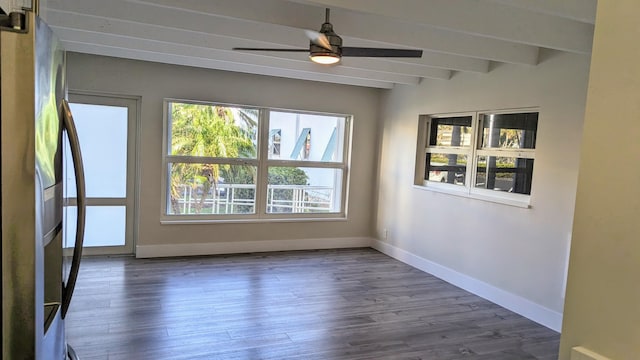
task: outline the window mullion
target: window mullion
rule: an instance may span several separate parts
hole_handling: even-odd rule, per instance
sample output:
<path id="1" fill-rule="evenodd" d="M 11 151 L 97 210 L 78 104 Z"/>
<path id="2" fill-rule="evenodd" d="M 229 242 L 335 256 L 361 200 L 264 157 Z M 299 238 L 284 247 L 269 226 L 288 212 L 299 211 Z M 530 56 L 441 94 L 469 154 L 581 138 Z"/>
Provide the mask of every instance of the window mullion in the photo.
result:
<path id="1" fill-rule="evenodd" d="M 266 207 L 268 188 L 268 173 L 269 131 L 270 110 L 262 107 L 259 111 L 258 147 L 258 161 L 256 185 L 256 213 L 259 218 L 267 217 L 267 205 Z"/>
<path id="2" fill-rule="evenodd" d="M 442 146 L 438 147 L 427 147 L 425 150 L 426 153 L 430 153 L 451 154 L 458 154 L 467 155 L 471 152 L 470 151 L 469 147 L 445 147 Z"/>
<path id="3" fill-rule="evenodd" d="M 170 152 L 169 145 L 172 134 L 169 124 L 170 124 L 172 120 L 170 116 L 170 112 L 168 110 L 168 100 L 163 100 L 163 126 L 162 149 L 162 172 L 161 185 L 163 190 L 161 195 L 162 209 L 162 215 L 165 216 L 168 214 L 169 203 L 171 198 L 170 182 L 170 174 L 168 166 L 169 161 L 168 156 Z"/>
<path id="4" fill-rule="evenodd" d="M 477 169 L 478 149 L 480 145 L 480 140 L 482 135 L 481 130 L 483 127 L 483 118 L 478 115 L 478 113 L 474 113 L 472 123 L 474 127 L 472 128 L 473 134 L 471 148 L 470 158 L 468 162 L 467 177 L 467 181 L 465 185 L 469 192 L 473 188 L 476 180 L 477 173 Z"/>
<path id="5" fill-rule="evenodd" d="M 202 164 L 219 164 L 240 165 L 244 165 L 257 166 L 259 162 L 257 159 L 228 158 L 207 157 L 189 156 L 183 156 L 169 155 L 164 157 L 168 163 L 179 163 Z"/>
<path id="6" fill-rule="evenodd" d="M 344 125 L 340 134 L 342 137 L 342 157 L 341 162 L 345 165 L 349 162 L 348 158 L 350 152 L 346 150 L 351 148 L 349 143 L 351 140 L 351 134 L 352 124 L 351 126 L 352 117 L 348 115 L 345 119 Z"/>
<path id="7" fill-rule="evenodd" d="M 477 150 L 477 155 L 482 156 L 505 157 L 511 157 L 531 159 L 535 159 L 535 150 L 527 149 L 497 149 L 483 148 Z"/>
<path id="8" fill-rule="evenodd" d="M 345 169 L 347 164 L 336 162 L 327 162 L 309 161 L 287 160 L 267 160 L 267 165 L 274 167 L 296 167 L 319 168 L 326 168 Z"/>

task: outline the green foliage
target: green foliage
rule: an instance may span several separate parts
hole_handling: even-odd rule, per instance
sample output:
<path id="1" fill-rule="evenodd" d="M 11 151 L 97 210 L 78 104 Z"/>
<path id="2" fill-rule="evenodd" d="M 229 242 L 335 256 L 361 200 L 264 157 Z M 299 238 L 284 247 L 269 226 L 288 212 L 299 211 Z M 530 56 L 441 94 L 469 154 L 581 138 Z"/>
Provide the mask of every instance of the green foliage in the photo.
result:
<path id="1" fill-rule="evenodd" d="M 306 173 L 302 170 L 298 168 L 284 167 L 270 167 L 268 177 L 268 183 L 274 185 L 308 185 L 308 177 Z"/>
<path id="2" fill-rule="evenodd" d="M 304 171 L 298 168 L 286 167 L 269 167 L 268 183 L 272 185 L 308 185 L 308 176 Z M 241 184 L 246 184 L 253 183 L 255 176 L 255 170 L 252 168 L 244 166 L 237 166 L 225 172 L 223 177 L 226 183 Z"/>
<path id="3" fill-rule="evenodd" d="M 432 153 L 431 156 L 431 162 L 433 163 L 446 164 L 449 162 L 449 158 L 450 154 Z M 459 165 L 467 165 L 466 156 L 462 155 L 459 156 L 457 156 L 456 160 L 456 164 Z"/>

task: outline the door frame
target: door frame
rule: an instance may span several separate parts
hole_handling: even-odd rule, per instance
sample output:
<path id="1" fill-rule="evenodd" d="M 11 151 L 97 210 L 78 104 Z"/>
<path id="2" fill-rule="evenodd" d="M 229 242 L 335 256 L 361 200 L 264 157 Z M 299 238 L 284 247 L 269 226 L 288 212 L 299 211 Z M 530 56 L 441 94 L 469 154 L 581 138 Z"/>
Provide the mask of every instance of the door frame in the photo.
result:
<path id="1" fill-rule="evenodd" d="M 125 201 L 126 211 L 125 246 L 83 247 L 83 255 L 103 255 L 134 254 L 138 236 L 139 208 L 139 188 L 140 170 L 138 165 L 140 157 L 140 129 L 141 97 L 137 96 L 126 96 L 95 92 L 68 90 L 68 96 L 69 102 L 82 104 L 127 107 L 128 111 L 127 144 L 127 192 Z M 120 205 L 114 201 L 110 203 L 109 199 L 104 199 L 99 205 Z M 64 248 L 65 255 L 72 253 L 73 248 Z M 87 206 L 98 205 L 92 202 L 91 198 L 87 198 Z"/>

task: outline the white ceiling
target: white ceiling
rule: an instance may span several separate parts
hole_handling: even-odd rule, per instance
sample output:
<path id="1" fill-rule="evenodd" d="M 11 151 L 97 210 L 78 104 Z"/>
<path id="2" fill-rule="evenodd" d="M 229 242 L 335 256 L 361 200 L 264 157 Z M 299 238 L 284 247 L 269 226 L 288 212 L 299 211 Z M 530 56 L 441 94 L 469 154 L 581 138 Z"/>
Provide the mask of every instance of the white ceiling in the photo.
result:
<path id="1" fill-rule="evenodd" d="M 176 0 L 46 0 L 41 3 L 41 14 L 71 51 L 232 71 L 390 89 L 396 84 L 417 84 L 423 81 L 446 81 L 459 72 L 488 73 L 497 62 L 536 66 L 541 48 L 590 56 L 597 0 Z M 338 66 L 324 66 L 312 63 L 305 53 L 233 52 L 232 47 L 275 47 L 306 48 L 309 43 L 303 29 L 319 30 L 324 20 L 325 7 L 331 8 L 331 22 L 346 46 L 405 48 L 424 49 L 424 55 L 421 59 L 344 58 Z"/>

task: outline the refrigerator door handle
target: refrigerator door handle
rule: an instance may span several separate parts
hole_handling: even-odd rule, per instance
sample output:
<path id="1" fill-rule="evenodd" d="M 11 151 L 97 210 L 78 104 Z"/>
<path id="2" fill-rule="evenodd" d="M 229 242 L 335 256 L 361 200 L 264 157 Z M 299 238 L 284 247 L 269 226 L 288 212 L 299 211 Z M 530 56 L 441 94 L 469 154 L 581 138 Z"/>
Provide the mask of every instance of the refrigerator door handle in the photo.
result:
<path id="1" fill-rule="evenodd" d="M 85 227 L 86 213 L 86 197 L 84 172 L 80 145 L 72 114 L 67 99 L 62 99 L 63 124 L 67 134 L 74 166 L 74 170 L 76 181 L 77 205 L 77 214 L 76 237 L 71 266 L 68 279 L 63 289 L 61 317 L 64 318 L 68 310 L 75 286 L 79 270 L 82 253 Z"/>

